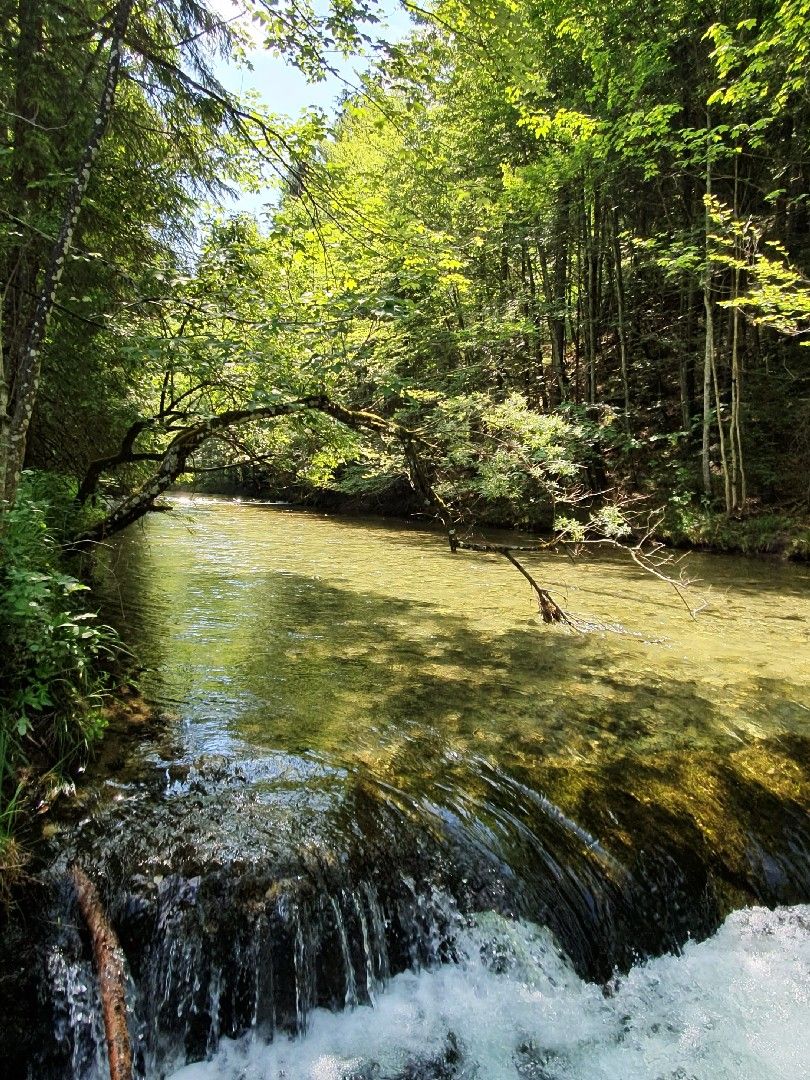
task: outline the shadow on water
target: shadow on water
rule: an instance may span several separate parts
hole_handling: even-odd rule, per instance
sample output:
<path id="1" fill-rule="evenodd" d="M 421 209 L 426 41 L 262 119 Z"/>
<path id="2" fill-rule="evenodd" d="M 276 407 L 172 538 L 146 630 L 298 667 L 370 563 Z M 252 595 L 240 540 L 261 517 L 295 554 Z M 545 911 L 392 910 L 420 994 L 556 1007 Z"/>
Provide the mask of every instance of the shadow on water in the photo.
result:
<path id="1" fill-rule="evenodd" d="M 73 858 L 94 870 L 121 936 L 131 970 L 134 1037 L 147 1075 L 211 1052 L 221 1037 L 246 1030 L 302 1031 L 314 1006 L 337 1008 L 372 1000 L 394 972 L 453 958 L 454 929 L 468 912 L 493 910 L 549 926 L 579 975 L 603 981 L 641 956 L 677 949 L 690 937 L 705 938 L 734 907 L 756 902 L 770 905 L 810 900 L 809 758 L 802 679 L 756 666 L 732 679 L 683 660 L 678 648 L 539 628 L 531 618 L 503 618 L 482 577 L 464 593 L 467 570 L 441 560 L 457 577 L 435 589 L 434 554 L 417 534 L 393 537 L 410 562 L 400 588 L 389 565 L 355 550 L 355 580 L 342 580 L 347 528 L 365 542 L 361 526 L 320 523 L 335 556 L 296 570 L 304 551 L 272 566 L 249 545 L 230 558 L 228 530 L 208 536 L 205 556 L 177 565 L 136 537 L 125 546 L 122 604 L 136 648 L 154 668 L 145 685 L 167 715 L 155 737 L 116 753 L 116 773 L 100 764 L 65 828 L 52 839 L 55 919 L 61 930 L 42 947 L 51 1006 L 60 1034 L 40 1075 L 95 1075 L 101 1042 L 86 949 L 62 877 Z"/>
<path id="2" fill-rule="evenodd" d="M 271 665 L 276 672 L 289 670 L 292 658 L 306 661 L 308 690 L 327 710 L 291 716 L 281 695 L 277 720 L 255 725 L 249 714 L 239 723 L 257 740 L 259 725 L 276 745 L 309 750 L 341 762 L 392 797 L 429 809 L 460 844 L 487 850 L 521 882 L 521 913 L 552 926 L 581 970 L 601 976 L 615 964 L 626 965 L 635 953 L 657 952 L 713 930 L 720 914 L 745 902 L 794 903 L 808 896 L 808 739 L 797 733 L 745 739 L 734 729 L 753 712 L 784 709 L 786 691 L 799 702 L 803 688 L 782 682 L 769 693 L 761 677 L 737 686 L 732 710 L 693 681 L 657 675 L 652 686 L 620 674 L 626 647 L 619 639 L 600 641 L 600 668 L 594 671 L 590 641 L 557 632 L 539 639 L 536 627 L 484 640 L 463 619 L 443 617 L 440 631 L 421 642 L 408 631 L 424 614 L 410 602 L 364 594 L 360 620 L 357 596 L 320 582 L 314 591 L 290 576 L 259 594 L 265 617 L 254 622 L 254 661 L 246 661 L 247 681 L 260 680 L 273 634 L 282 637 Z M 292 609 L 302 616 L 306 640 L 289 646 L 280 617 Z M 612 911 L 599 920 L 600 894 L 618 892 L 630 903 L 620 921 Z M 578 912 L 567 925 L 564 914 Z"/>

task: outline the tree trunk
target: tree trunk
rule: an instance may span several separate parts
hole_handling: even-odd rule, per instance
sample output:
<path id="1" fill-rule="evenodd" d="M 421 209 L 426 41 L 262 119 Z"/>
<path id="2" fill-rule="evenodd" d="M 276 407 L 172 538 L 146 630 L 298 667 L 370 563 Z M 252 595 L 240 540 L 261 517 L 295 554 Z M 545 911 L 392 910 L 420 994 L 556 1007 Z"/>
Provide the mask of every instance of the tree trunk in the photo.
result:
<path id="1" fill-rule="evenodd" d="M 731 479 L 728 464 L 728 458 L 726 448 L 726 441 L 716 364 L 713 352 L 711 358 L 711 372 L 716 408 L 716 412 L 720 449 L 721 468 L 723 477 L 725 505 L 727 514 L 731 512 L 733 505 Z"/>
<path id="2" fill-rule="evenodd" d="M 707 144 L 706 178 L 705 241 L 706 246 L 705 257 L 704 289 L 705 331 L 703 394 L 702 461 L 702 472 L 704 493 L 711 498 L 712 492 L 710 449 L 712 386 L 712 375 L 714 348 L 714 329 L 712 299 L 712 261 L 709 247 L 710 223 L 710 213 L 709 202 L 712 192 L 712 176 L 709 149 Z M 709 125 L 707 116 L 707 130 Z"/>
<path id="3" fill-rule="evenodd" d="M 690 276 L 681 287 L 680 313 L 683 330 L 681 337 L 681 353 L 679 369 L 682 427 L 685 432 L 691 432 L 692 420 L 696 410 L 695 393 L 695 359 L 693 351 L 694 287 L 693 280 Z"/>
<path id="4" fill-rule="evenodd" d="M 79 908 L 89 931 L 101 998 L 111 1080 L 132 1080 L 132 1053 L 127 1024 L 123 955 L 115 932 L 110 924 L 94 885 L 81 868 L 74 865 L 69 872 L 76 889 Z"/>
<path id="5" fill-rule="evenodd" d="M 741 411 L 742 379 L 739 344 L 739 311 L 734 308 L 733 315 L 731 373 L 732 397 L 731 430 L 733 470 L 733 486 L 735 507 L 740 508 L 745 505 L 747 498 L 747 487 L 741 430 Z M 739 289 L 738 279 L 734 288 Z"/>
<path id="6" fill-rule="evenodd" d="M 739 341 L 739 325 L 740 313 L 738 307 L 732 307 L 731 375 L 731 402 L 730 433 L 732 468 L 732 506 L 735 510 L 744 506 L 747 498 L 747 490 L 741 433 L 740 407 L 742 388 Z M 741 274 L 738 263 L 740 257 L 739 242 L 735 236 L 735 265 L 733 273 L 733 292 L 732 299 L 736 301 L 740 294 Z M 734 170 L 734 214 L 736 219 L 739 213 L 739 190 L 738 161 L 735 157 Z"/>
<path id="7" fill-rule="evenodd" d="M 557 284 L 561 275 L 555 272 L 555 279 L 551 275 L 546 254 L 542 246 L 537 246 L 543 280 L 543 284 L 548 315 L 549 332 L 551 343 L 552 368 L 559 395 L 559 401 L 564 402 L 568 396 L 568 386 L 565 368 L 565 318 L 559 314 L 565 303 L 565 293 L 560 300 L 557 291 Z M 556 258 L 560 257 L 559 247 Z"/>
<path id="8" fill-rule="evenodd" d="M 35 191 L 30 182 L 43 178 L 42 155 L 38 148 L 35 126 L 38 111 L 37 94 L 37 56 L 41 48 L 42 34 L 41 4 L 36 0 L 19 0 L 17 17 L 18 37 L 15 54 L 12 141 L 13 148 L 9 188 L 10 204 L 15 213 L 23 219 Z M 5 492 L 11 423 L 10 413 L 14 360 L 22 351 L 21 337 L 30 323 L 33 307 L 32 297 L 35 293 L 36 273 L 30 253 L 24 241 L 8 251 L 3 261 L 2 274 L 4 287 L 0 311 L 0 510 Z"/>
<path id="9" fill-rule="evenodd" d="M 0 474 L 4 479 L 4 493 L 7 504 L 13 502 L 24 462 L 27 436 L 37 397 L 41 367 L 42 349 L 58 289 L 96 157 L 113 108 L 120 69 L 123 40 L 135 0 L 120 0 L 115 12 L 108 61 L 93 127 L 85 147 L 64 212 L 60 229 L 52 251 L 31 323 L 13 377 L 13 388 L 9 388 L 10 415 L 5 418 L 5 435 L 1 449 Z M 10 373 L 6 372 L 7 386 Z"/>
<path id="10" fill-rule="evenodd" d="M 531 255 L 525 236 L 521 240 L 521 258 L 526 296 L 525 317 L 532 327 L 528 344 L 533 361 L 533 365 L 528 374 L 527 396 L 531 403 L 538 398 L 543 408 L 547 410 L 550 405 L 549 396 L 547 392 L 541 333 L 541 319 L 538 311 L 536 283 Z"/>
<path id="11" fill-rule="evenodd" d="M 597 393 L 596 361 L 597 355 L 597 317 L 598 269 L 597 240 L 599 230 L 598 201 L 595 193 L 592 206 L 587 204 L 587 196 L 583 216 L 583 225 L 585 237 L 586 278 L 585 283 L 586 328 L 587 380 L 587 402 L 592 405 L 596 403 Z"/>
<path id="12" fill-rule="evenodd" d="M 621 250 L 618 215 L 614 209 L 612 235 L 615 272 L 615 286 L 617 310 L 617 330 L 619 345 L 624 408 L 624 425 L 626 434 L 630 435 L 630 397 L 628 369 L 626 327 L 625 326 L 625 302 Z"/>

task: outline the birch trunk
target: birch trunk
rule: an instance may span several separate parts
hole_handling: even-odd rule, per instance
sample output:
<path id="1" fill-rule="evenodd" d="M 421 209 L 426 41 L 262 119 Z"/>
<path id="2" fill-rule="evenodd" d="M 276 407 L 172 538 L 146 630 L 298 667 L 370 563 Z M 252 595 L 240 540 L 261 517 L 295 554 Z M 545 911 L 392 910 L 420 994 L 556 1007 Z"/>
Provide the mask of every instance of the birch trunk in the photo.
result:
<path id="1" fill-rule="evenodd" d="M 59 232 L 53 248 L 29 329 L 14 372 L 4 371 L 7 402 L 4 416 L 0 397 L 0 457 L 0 474 L 4 481 L 4 495 L 7 503 L 13 502 L 24 462 L 28 431 L 36 402 L 39 385 L 43 344 L 59 286 L 97 154 L 112 111 L 120 70 L 123 40 L 135 0 L 120 0 L 115 12 L 108 60 L 101 93 L 91 132 L 87 142 L 68 198 Z M 9 385 L 13 374 L 13 388 Z"/>
<path id="2" fill-rule="evenodd" d="M 711 417 L 712 407 L 712 375 L 714 351 L 714 329 L 712 299 L 712 262 L 709 247 L 710 221 L 710 210 L 709 203 L 712 192 L 712 179 L 710 150 L 707 144 L 706 181 L 705 238 L 706 246 L 704 284 L 705 334 L 703 392 L 702 463 L 703 486 L 705 494 L 710 497 L 712 493 L 710 450 Z M 708 116 L 706 130 L 710 130 Z"/>

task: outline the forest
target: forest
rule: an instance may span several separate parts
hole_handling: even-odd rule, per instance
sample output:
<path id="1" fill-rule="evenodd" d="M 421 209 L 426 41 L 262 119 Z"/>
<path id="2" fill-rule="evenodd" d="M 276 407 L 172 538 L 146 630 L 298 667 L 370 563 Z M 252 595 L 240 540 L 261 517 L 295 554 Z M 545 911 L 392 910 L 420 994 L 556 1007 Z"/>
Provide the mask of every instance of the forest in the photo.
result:
<path id="1" fill-rule="evenodd" d="M 86 654 L 110 647 L 78 603 L 84 590 L 62 567 L 60 550 L 78 537 L 96 541 L 142 515 L 161 492 L 185 479 L 200 488 L 402 513 L 425 508 L 394 427 L 418 435 L 432 493 L 459 524 L 488 522 L 581 537 L 589 530 L 616 538 L 642 528 L 674 544 L 807 555 L 810 451 L 808 130 L 809 6 L 804 0 L 716 5 L 552 2 L 410 4 L 413 32 L 393 45 L 375 36 L 375 5 L 342 3 L 321 14 L 300 4 L 247 3 L 248 23 L 196 2 L 93 4 L 25 0 L 4 5 L 0 97 L 4 110 L 0 215 L 0 277 L 3 287 L 0 470 L 3 486 L 3 635 L 11 673 L 3 701 L 4 758 L 12 761 L 45 712 L 72 708 L 69 682 L 50 685 L 65 659 L 81 685 Z M 294 122 L 225 91 L 215 74 L 217 56 L 238 64 L 252 33 L 315 81 L 329 72 L 332 52 L 366 47 L 372 59 L 359 87 L 346 91 L 335 119 L 314 109 Z M 260 217 L 212 209 L 236 188 L 267 192 L 268 212 Z M 335 409 L 369 413 L 390 423 L 387 432 L 335 418 Z M 13 807 L 14 766 L 8 764 L 3 797 Z"/>
<path id="2" fill-rule="evenodd" d="M 450 532 L 451 545 L 484 549 L 487 528 L 518 529 L 541 545 L 603 542 L 644 554 L 682 548 L 807 560 L 810 545 L 810 0 L 614 0 L 402 0 L 411 32 L 386 41 L 377 0 L 245 0 L 235 7 L 206 0 L 0 0 L 0 650 L 0 874 L 10 882 L 28 858 L 18 827 L 65 788 L 104 730 L 107 696 L 133 666 L 127 642 L 100 620 L 87 560 L 180 488 L 336 510 L 417 516 Z M 363 52 L 367 66 L 332 113 L 314 108 L 292 119 L 283 105 L 226 88 L 222 65 L 246 65 L 256 42 L 317 82 L 335 73 L 336 57 Z M 531 577 L 545 620 L 554 622 L 556 603 Z M 260 214 L 233 208 L 239 190 L 263 201 Z"/>

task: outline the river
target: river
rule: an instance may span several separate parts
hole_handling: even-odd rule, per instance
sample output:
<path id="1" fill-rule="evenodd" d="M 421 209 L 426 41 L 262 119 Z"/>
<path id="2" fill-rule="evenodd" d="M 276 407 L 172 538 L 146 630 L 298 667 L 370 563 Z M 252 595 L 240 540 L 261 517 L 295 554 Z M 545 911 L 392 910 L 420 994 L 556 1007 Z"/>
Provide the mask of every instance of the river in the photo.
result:
<path id="1" fill-rule="evenodd" d="M 769 561 L 690 555 L 687 568 L 706 607 L 693 620 L 677 593 L 614 552 L 574 561 L 563 554 L 528 557 L 533 573 L 563 606 L 599 628 L 585 634 L 541 624 L 525 580 L 497 556 L 449 552 L 438 533 L 399 522 L 331 517 L 278 506 L 179 496 L 173 513 L 156 514 L 114 541 L 100 570 L 108 611 L 146 667 L 141 686 L 160 716 L 138 739 L 111 740 L 72 812 L 51 836 L 54 881 L 76 857 L 97 875 L 129 963 L 132 1030 L 140 1074 L 190 1080 L 464 1080 L 634 1078 L 641 1080 L 799 1080 L 810 1073 L 810 774 L 810 568 Z M 34 1075 L 100 1078 L 105 1067 L 98 1006 L 85 945 L 71 918 L 69 889 L 57 890 L 54 936 L 43 953 L 55 1037 Z"/>

